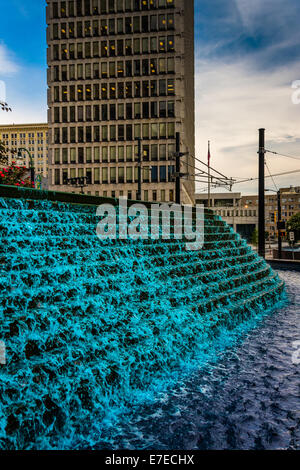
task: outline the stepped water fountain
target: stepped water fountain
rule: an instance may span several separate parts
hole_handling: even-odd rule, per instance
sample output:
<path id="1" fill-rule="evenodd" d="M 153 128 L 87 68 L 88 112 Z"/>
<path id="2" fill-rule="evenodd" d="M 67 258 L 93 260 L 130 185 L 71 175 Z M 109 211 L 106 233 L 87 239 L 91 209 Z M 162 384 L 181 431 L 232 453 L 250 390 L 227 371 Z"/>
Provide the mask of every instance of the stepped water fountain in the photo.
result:
<path id="1" fill-rule="evenodd" d="M 72 197 L 30 190 L 1 187 L 0 191 L 1 265 L 0 339 L 6 345 L 6 364 L 0 366 L 0 449 L 42 448 L 82 448 L 92 446 L 99 438 L 109 417 L 107 412 L 150 398 L 150 392 L 163 386 L 164 380 L 175 371 L 179 372 L 196 357 L 198 349 L 209 348 L 223 330 L 229 331 L 261 311 L 273 308 L 284 296 L 284 285 L 269 266 L 227 225 L 211 211 L 205 211 L 205 245 L 201 251 L 187 251 L 183 241 L 173 239 L 168 241 L 100 241 L 96 234 L 96 198 L 78 196 L 77 204 L 56 201 Z"/>

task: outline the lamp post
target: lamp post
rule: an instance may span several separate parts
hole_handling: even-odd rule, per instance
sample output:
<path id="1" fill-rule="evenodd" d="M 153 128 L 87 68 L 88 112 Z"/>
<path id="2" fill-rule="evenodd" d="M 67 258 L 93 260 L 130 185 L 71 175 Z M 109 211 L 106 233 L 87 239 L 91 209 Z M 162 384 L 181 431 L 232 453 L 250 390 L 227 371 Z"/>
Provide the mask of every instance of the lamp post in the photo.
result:
<path id="1" fill-rule="evenodd" d="M 34 184 L 35 182 L 35 171 L 33 158 L 31 154 L 28 149 L 24 148 L 19 148 L 18 151 L 18 157 L 21 158 L 22 158 L 22 151 L 27 153 L 29 157 L 30 162 L 30 166 L 31 182 L 32 183 Z"/>
<path id="2" fill-rule="evenodd" d="M 91 184 L 91 182 L 89 178 L 85 176 L 86 177 L 82 177 L 64 178 L 63 183 L 65 185 L 70 185 L 75 188 L 81 188 L 81 194 L 84 195 L 84 188 Z"/>

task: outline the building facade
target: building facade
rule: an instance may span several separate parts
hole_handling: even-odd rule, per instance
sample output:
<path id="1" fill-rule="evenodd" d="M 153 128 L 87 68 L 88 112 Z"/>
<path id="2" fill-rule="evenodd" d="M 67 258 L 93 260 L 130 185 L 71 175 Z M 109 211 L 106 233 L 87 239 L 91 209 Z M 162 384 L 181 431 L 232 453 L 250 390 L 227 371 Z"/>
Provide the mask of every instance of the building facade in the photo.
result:
<path id="1" fill-rule="evenodd" d="M 50 189 L 75 192 L 80 190 L 66 184 L 67 179 L 86 176 L 88 184 L 84 191 L 89 194 L 113 197 L 125 196 L 136 200 L 138 177 L 138 139 L 142 139 L 142 199 L 152 201 L 173 201 L 175 197 L 175 132 L 181 132 L 181 151 L 189 154 L 182 158 L 181 172 L 187 175 L 182 181 L 182 201 L 189 204 L 194 202 L 195 111 L 194 106 L 194 0 L 93 0 L 55 1 L 49 0 L 47 5 L 48 77 L 48 104 L 50 177 Z"/>
<path id="2" fill-rule="evenodd" d="M 258 228 L 258 206 L 256 203 L 257 196 L 253 197 L 253 196 L 244 197 L 239 193 L 213 193 L 211 196 L 211 207 L 217 214 L 221 216 L 224 221 L 233 227 L 235 231 L 250 242 L 253 232 Z M 201 204 L 208 205 L 208 194 L 200 194 L 196 194 L 196 203 Z M 252 205 L 253 198 L 255 198 L 255 204 Z"/>
<path id="3" fill-rule="evenodd" d="M 0 141 L 4 143 L 5 147 L 14 151 L 17 152 L 19 148 L 26 148 L 31 154 L 33 158 L 36 175 L 40 175 L 44 178 L 48 178 L 48 126 L 45 122 L 40 124 L 22 124 L 0 125 Z M 22 157 L 24 157 L 24 162 L 29 169 L 29 157 L 26 152 L 22 152 Z M 9 156 L 9 164 L 12 160 L 18 158 L 15 156 L 13 157 Z"/>
<path id="4" fill-rule="evenodd" d="M 257 195 L 243 196 L 239 193 L 216 193 L 211 195 L 211 208 L 239 233 L 250 241 L 253 230 L 258 229 L 259 200 Z M 284 188 L 280 189 L 281 195 L 281 207 L 282 215 L 281 220 L 287 222 L 294 215 L 300 212 L 300 187 L 293 187 L 291 188 Z M 278 235 L 277 227 L 278 215 L 277 194 L 266 194 L 265 201 L 265 213 L 266 231 L 269 235 L 270 240 L 276 239 Z M 196 196 L 196 202 L 207 206 L 208 202 L 208 194 L 197 193 Z"/>

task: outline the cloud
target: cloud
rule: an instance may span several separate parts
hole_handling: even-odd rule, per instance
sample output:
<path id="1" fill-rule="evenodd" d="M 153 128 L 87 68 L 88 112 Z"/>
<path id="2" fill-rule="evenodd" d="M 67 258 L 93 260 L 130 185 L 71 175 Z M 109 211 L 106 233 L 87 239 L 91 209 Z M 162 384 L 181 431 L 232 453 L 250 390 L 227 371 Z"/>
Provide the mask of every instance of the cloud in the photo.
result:
<path id="1" fill-rule="evenodd" d="M 12 54 L 7 48 L 4 44 L 0 44 L 0 78 L 14 74 L 18 72 L 19 71 L 19 67 L 15 61 Z"/>
<path id="2" fill-rule="evenodd" d="M 21 66 L 18 73 L 11 77 L 7 77 L 5 80 L 6 86 L 6 95 L 7 101 L 12 109 L 12 113 L 0 113 L 0 124 L 14 124 L 41 122 L 47 122 L 47 94 L 46 69 L 41 67 L 25 66 Z"/>
<path id="3" fill-rule="evenodd" d="M 18 124 L 22 123 L 43 122 L 47 122 L 47 112 L 46 95 L 47 91 L 46 76 L 46 68 L 35 66 L 29 64 L 17 63 L 14 55 L 5 45 L 0 43 L 0 98 L 8 102 L 13 111 L 8 113 L 0 112 L 0 124 Z"/>
<path id="4" fill-rule="evenodd" d="M 230 62 L 217 59 L 203 61 L 198 56 L 196 75 L 196 93 L 197 111 L 196 134 L 196 152 L 200 159 L 206 161 L 207 149 L 207 141 L 211 139 L 212 147 L 212 166 L 230 177 L 257 177 L 257 170 L 258 128 L 262 127 L 266 128 L 267 144 L 268 148 L 276 151 L 293 155 L 300 155 L 300 132 L 299 128 L 300 112 L 300 105 L 296 106 L 292 102 L 292 82 L 300 77 L 300 71 L 297 63 L 291 67 L 279 66 L 274 71 L 264 70 L 258 70 L 250 57 L 234 59 Z M 300 168 L 300 162 L 284 159 L 270 155 L 267 160 L 272 173 L 278 173 L 292 169 Z M 293 184 L 300 184 L 300 175 L 285 177 L 277 178 L 278 184 L 282 186 Z M 249 183 L 233 188 L 250 194 L 257 190 L 255 183 Z"/>

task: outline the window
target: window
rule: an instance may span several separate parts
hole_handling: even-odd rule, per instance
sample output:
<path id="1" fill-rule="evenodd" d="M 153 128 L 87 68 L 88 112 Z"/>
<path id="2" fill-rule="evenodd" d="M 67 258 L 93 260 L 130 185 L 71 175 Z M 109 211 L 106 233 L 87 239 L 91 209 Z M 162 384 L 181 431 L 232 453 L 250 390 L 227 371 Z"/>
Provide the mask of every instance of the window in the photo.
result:
<path id="1" fill-rule="evenodd" d="M 168 117 L 175 117 L 175 102 L 173 101 L 168 101 Z"/>
<path id="2" fill-rule="evenodd" d="M 167 105 L 165 101 L 161 101 L 159 104 L 159 116 L 164 118 L 167 117 Z"/>
<path id="3" fill-rule="evenodd" d="M 168 36 L 167 42 L 168 44 L 168 52 L 172 52 L 176 50 L 175 49 L 174 36 Z"/>
<path id="4" fill-rule="evenodd" d="M 55 169 L 55 185 L 60 185 L 60 169 Z"/>
<path id="5" fill-rule="evenodd" d="M 173 95 L 171 96 L 175 95 L 175 83 L 174 79 L 168 79 L 167 83 L 168 89 L 168 95 Z"/>
<path id="6" fill-rule="evenodd" d="M 141 103 L 135 103 L 134 106 L 134 115 L 135 119 L 140 119 L 141 117 Z"/>
<path id="7" fill-rule="evenodd" d="M 133 168 L 131 167 L 127 167 L 126 170 L 126 182 L 128 183 L 132 183 L 133 181 Z"/>
<path id="8" fill-rule="evenodd" d="M 148 38 L 143 38 L 142 41 L 142 52 L 144 53 L 148 53 L 149 51 L 149 42 Z"/>
<path id="9" fill-rule="evenodd" d="M 141 125 L 139 124 L 135 124 L 134 127 L 134 135 L 135 139 L 137 139 L 141 138 Z"/>
<path id="10" fill-rule="evenodd" d="M 99 184 L 100 182 L 100 170 L 99 168 L 95 168 L 94 171 L 94 184 Z"/>
<path id="11" fill-rule="evenodd" d="M 140 17 L 138 16 L 133 18 L 133 32 L 135 33 L 139 33 L 140 31 Z"/>
<path id="12" fill-rule="evenodd" d="M 151 138 L 153 139 L 157 139 L 158 137 L 158 124 L 156 123 L 152 123 L 151 126 Z"/>
<path id="13" fill-rule="evenodd" d="M 167 182 L 167 179 L 166 166 L 160 166 L 160 182 Z"/>
<path id="14" fill-rule="evenodd" d="M 166 88 L 166 80 L 159 80 L 159 95 L 161 96 L 165 96 L 166 94 L 167 89 Z"/>
<path id="15" fill-rule="evenodd" d="M 123 12 L 124 10 L 124 0 L 117 0 L 117 11 L 119 12 Z"/>
<path id="16" fill-rule="evenodd" d="M 95 147 L 94 150 L 94 162 L 96 163 L 100 161 L 100 151 L 99 147 Z"/>
<path id="17" fill-rule="evenodd" d="M 125 174 L 124 167 L 119 167 L 118 170 L 118 182 L 120 183 L 124 183 L 125 178 Z"/>
<path id="18" fill-rule="evenodd" d="M 151 171 L 151 181 L 154 182 L 158 182 L 158 167 L 156 166 L 152 166 Z M 154 198 L 153 200 L 155 200 Z"/>
<path id="19" fill-rule="evenodd" d="M 76 150 L 75 148 L 71 148 L 70 151 L 70 163 L 74 163 L 72 164 L 76 163 Z"/>
<path id="20" fill-rule="evenodd" d="M 79 80 L 84 78 L 83 75 L 83 66 L 82 64 L 78 64 L 77 67 L 77 79 L 79 79 Z"/>
<path id="21" fill-rule="evenodd" d="M 60 149 L 55 149 L 54 156 L 55 160 L 55 164 L 60 164 Z"/>
<path id="22" fill-rule="evenodd" d="M 132 55 L 132 41 L 131 39 L 127 39 L 125 42 L 125 49 L 126 55 Z"/>
<path id="23" fill-rule="evenodd" d="M 117 182 L 117 178 L 116 167 L 111 167 L 110 170 L 110 183 L 115 184 Z"/>
<path id="24" fill-rule="evenodd" d="M 102 183 L 107 184 L 108 182 L 108 169 L 107 167 L 103 167 L 102 170 Z"/>
<path id="25" fill-rule="evenodd" d="M 133 42 L 134 54 L 139 54 L 140 52 L 140 40 L 139 38 L 135 38 Z"/>
<path id="26" fill-rule="evenodd" d="M 151 161 L 158 161 L 158 145 L 156 144 L 152 145 L 151 146 Z"/>
<path id="27" fill-rule="evenodd" d="M 142 32 L 144 33 L 149 31 L 149 23 L 148 16 L 142 16 Z"/>
<path id="28" fill-rule="evenodd" d="M 111 125 L 110 128 L 110 139 L 111 141 L 115 141 L 116 139 L 116 127 L 115 125 Z"/>

